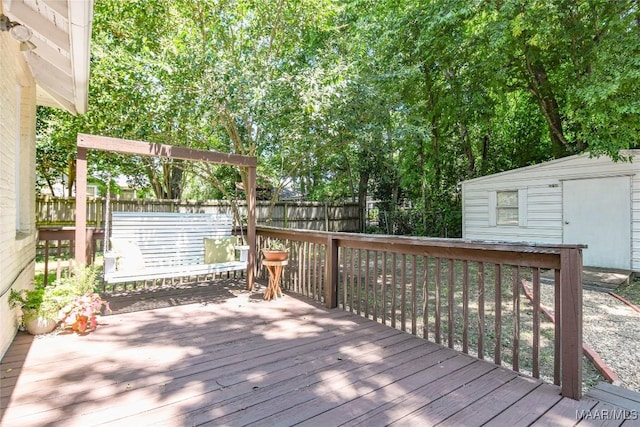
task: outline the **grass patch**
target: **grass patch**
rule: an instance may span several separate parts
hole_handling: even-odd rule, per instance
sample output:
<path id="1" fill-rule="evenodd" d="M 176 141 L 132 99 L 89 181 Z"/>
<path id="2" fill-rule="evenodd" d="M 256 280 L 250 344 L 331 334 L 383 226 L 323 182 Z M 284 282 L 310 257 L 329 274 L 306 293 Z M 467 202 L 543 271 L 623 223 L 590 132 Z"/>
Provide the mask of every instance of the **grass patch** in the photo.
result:
<path id="1" fill-rule="evenodd" d="M 640 278 L 636 278 L 629 281 L 629 283 L 621 286 L 616 289 L 615 292 L 617 294 L 631 302 L 637 305 L 640 305 Z"/>

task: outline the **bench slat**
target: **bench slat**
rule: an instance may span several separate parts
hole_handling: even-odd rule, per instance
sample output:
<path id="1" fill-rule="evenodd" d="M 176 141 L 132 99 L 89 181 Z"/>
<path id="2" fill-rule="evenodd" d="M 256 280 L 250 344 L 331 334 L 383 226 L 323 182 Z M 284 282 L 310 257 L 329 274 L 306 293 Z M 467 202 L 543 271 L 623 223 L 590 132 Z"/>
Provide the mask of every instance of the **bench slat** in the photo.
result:
<path id="1" fill-rule="evenodd" d="M 119 283 L 131 281 L 202 275 L 231 271 L 243 270 L 247 268 L 247 261 L 239 261 L 211 264 L 204 264 L 204 238 L 220 238 L 232 236 L 233 219 L 231 215 L 223 214 L 203 214 L 152 212 L 113 212 L 111 237 L 115 239 L 125 239 L 135 241 L 145 261 L 145 269 L 133 271 L 118 271 L 105 273 L 105 282 L 110 283 Z"/>
<path id="2" fill-rule="evenodd" d="M 236 261 L 222 263 L 193 265 L 183 265 L 178 268 L 172 267 L 147 268 L 134 272 L 115 272 L 104 276 L 107 283 L 120 283 L 147 280 L 192 276 L 220 273 L 231 271 L 239 271 L 246 270 L 248 262 Z"/>

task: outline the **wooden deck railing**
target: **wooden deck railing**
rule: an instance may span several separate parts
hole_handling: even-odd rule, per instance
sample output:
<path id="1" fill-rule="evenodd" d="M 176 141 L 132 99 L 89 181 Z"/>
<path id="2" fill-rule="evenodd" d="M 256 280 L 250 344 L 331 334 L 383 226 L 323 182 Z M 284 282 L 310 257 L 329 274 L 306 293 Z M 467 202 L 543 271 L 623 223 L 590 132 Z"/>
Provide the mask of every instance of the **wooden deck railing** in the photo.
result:
<path id="1" fill-rule="evenodd" d="M 289 263 L 283 277 L 283 288 L 313 298 L 331 308 L 338 307 L 463 352 L 560 385 L 562 396 L 580 399 L 582 385 L 582 247 L 578 245 L 537 245 L 462 241 L 455 239 L 440 239 L 320 232 L 264 227 L 257 227 L 258 247 L 264 247 L 269 239 L 278 239 L 286 242 L 290 249 Z M 44 247 L 45 271 L 49 272 L 51 255 L 55 258 L 58 277 L 65 263 L 60 255 L 61 247 L 74 247 L 74 229 L 39 229 L 39 244 Z M 101 230 L 88 232 L 87 260 L 95 256 L 96 240 L 101 239 Z M 540 315 L 541 307 L 554 312 L 558 321 L 553 324 Z M 533 294 L 533 301 L 526 297 L 521 285 L 524 280 Z"/>
<path id="2" fill-rule="evenodd" d="M 341 308 L 475 356 L 560 385 L 562 395 L 578 400 L 581 394 L 582 382 L 582 246 L 476 242 L 453 239 L 438 239 L 318 232 L 262 227 L 258 227 L 258 243 L 261 248 L 271 239 L 285 240 L 290 249 L 289 263 L 283 276 L 283 288 L 316 299 L 331 308 Z M 539 315 L 542 307 L 555 312 L 560 321 L 554 325 Z M 526 298 L 522 286 L 524 280 L 533 293 L 533 301 Z"/>
<path id="3" fill-rule="evenodd" d="M 56 272 L 56 278 L 60 278 L 63 270 L 71 268 L 74 256 L 75 240 L 75 227 L 44 227 L 38 229 L 37 247 L 38 257 L 39 260 L 41 255 L 44 263 L 44 286 L 48 284 L 49 271 L 54 267 Z M 87 255 L 86 259 L 95 261 L 95 254 L 98 247 L 98 240 L 102 240 L 103 236 L 103 230 L 99 229 L 89 228 L 87 231 Z M 52 266 L 52 262 L 56 263 Z"/>

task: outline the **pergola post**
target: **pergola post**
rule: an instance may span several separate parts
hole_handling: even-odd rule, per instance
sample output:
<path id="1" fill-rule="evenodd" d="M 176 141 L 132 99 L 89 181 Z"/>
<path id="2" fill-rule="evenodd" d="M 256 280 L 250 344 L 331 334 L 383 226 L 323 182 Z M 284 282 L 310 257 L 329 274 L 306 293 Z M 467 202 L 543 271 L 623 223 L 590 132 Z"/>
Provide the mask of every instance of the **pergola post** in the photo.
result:
<path id="1" fill-rule="evenodd" d="M 253 290 L 256 266 L 256 254 L 257 250 L 256 245 L 256 175 L 256 167 L 248 167 L 248 174 L 247 182 L 248 188 L 248 205 L 247 228 L 247 237 L 249 246 L 247 272 L 247 290 Z"/>
<path id="2" fill-rule="evenodd" d="M 77 151 L 76 172 L 76 215 L 75 238 L 75 256 L 76 266 L 83 266 L 87 264 L 87 233 L 86 229 L 87 221 L 87 204 L 86 200 L 87 190 L 87 149 L 78 145 Z M 77 139 L 80 140 L 80 135 Z"/>

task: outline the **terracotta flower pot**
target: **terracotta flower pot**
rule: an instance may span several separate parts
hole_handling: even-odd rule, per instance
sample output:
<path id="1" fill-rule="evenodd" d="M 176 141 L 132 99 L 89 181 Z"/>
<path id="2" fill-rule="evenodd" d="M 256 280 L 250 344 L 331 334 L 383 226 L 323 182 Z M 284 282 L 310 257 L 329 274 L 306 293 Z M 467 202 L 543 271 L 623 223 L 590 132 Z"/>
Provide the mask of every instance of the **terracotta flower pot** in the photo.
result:
<path id="1" fill-rule="evenodd" d="M 265 260 L 272 261 L 282 261 L 286 260 L 288 256 L 288 252 L 287 251 L 279 250 L 273 250 L 263 249 L 262 252 Z"/>

